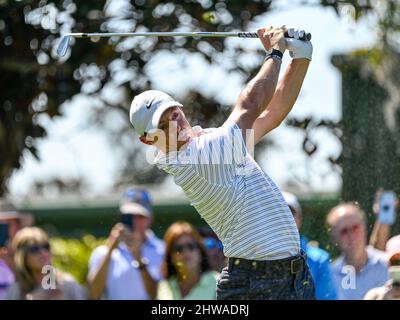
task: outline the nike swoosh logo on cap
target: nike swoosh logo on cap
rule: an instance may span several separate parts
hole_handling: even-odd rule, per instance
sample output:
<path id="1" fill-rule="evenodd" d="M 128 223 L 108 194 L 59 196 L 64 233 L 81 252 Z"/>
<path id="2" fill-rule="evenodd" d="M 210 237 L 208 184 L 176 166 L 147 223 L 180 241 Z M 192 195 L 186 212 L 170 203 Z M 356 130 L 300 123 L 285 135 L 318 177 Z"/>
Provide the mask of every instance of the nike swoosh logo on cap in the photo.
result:
<path id="1" fill-rule="evenodd" d="M 146 108 L 149 109 L 150 109 L 152 103 L 155 99 L 155 97 L 153 98 L 148 102 L 146 104 Z"/>

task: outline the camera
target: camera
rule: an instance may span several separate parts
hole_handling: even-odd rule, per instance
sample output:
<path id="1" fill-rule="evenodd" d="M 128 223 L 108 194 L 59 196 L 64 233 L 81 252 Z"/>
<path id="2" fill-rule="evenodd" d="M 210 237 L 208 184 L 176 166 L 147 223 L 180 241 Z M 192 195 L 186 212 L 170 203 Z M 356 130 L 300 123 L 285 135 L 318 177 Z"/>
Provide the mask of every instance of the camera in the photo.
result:
<path id="1" fill-rule="evenodd" d="M 128 231 L 132 231 L 134 227 L 134 215 L 132 214 L 120 214 L 120 222 L 130 230 Z"/>

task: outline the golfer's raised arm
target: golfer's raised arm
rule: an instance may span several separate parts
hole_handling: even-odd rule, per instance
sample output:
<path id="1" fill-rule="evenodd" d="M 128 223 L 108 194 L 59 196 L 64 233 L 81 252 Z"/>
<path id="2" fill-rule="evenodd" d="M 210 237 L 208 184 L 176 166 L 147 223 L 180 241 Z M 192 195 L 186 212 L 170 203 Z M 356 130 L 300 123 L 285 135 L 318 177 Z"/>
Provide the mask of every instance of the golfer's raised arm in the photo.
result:
<path id="1" fill-rule="evenodd" d="M 241 93 L 234 109 L 228 120 L 236 122 L 241 129 L 252 129 L 254 121 L 255 121 L 270 102 L 274 94 L 278 79 L 281 63 L 281 59 L 274 57 L 266 60 L 257 74 L 246 86 Z M 273 28 L 260 28 L 257 32 L 262 43 L 266 50 L 270 51 L 273 49 L 280 51 L 283 55 L 286 46 L 284 36 L 285 28 Z"/>
<path id="2" fill-rule="evenodd" d="M 288 67 L 283 78 L 278 85 L 275 93 L 270 103 L 267 107 L 256 120 L 253 125 L 254 133 L 254 144 L 258 143 L 262 138 L 267 133 L 280 125 L 280 124 L 286 117 L 291 110 L 297 99 L 311 60 L 313 48 L 310 41 L 302 41 L 298 39 L 305 30 L 299 30 L 289 29 L 288 31 L 289 35 L 294 36 L 294 38 L 286 39 L 287 45 L 290 55 L 293 59 L 291 63 Z"/>
<path id="3" fill-rule="evenodd" d="M 266 134 L 281 124 L 291 110 L 297 99 L 310 62 L 309 60 L 303 59 L 301 60 L 295 60 L 291 62 L 286 71 L 283 79 L 279 83 L 275 93 L 270 103 L 267 107 L 255 121 L 253 126 L 254 132 L 254 144 L 258 143 L 262 138 Z"/>

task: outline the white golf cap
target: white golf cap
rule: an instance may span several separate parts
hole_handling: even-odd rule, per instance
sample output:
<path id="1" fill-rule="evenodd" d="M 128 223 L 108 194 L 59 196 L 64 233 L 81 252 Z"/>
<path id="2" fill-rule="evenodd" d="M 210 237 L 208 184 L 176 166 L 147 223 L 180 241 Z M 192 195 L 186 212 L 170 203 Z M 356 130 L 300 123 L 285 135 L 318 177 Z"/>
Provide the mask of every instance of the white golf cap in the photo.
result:
<path id="1" fill-rule="evenodd" d="M 300 215 L 302 214 L 302 210 L 299 202 L 297 198 L 294 194 L 287 192 L 282 192 L 282 194 L 284 198 L 288 205 L 295 209 L 296 213 Z"/>
<path id="2" fill-rule="evenodd" d="M 131 105 L 130 112 L 130 121 L 138 135 L 141 136 L 150 131 L 157 128 L 161 117 L 166 110 L 173 107 L 184 107 L 179 102 L 175 101 L 172 97 L 165 93 L 161 91 L 155 90 L 148 90 L 134 97 Z"/>

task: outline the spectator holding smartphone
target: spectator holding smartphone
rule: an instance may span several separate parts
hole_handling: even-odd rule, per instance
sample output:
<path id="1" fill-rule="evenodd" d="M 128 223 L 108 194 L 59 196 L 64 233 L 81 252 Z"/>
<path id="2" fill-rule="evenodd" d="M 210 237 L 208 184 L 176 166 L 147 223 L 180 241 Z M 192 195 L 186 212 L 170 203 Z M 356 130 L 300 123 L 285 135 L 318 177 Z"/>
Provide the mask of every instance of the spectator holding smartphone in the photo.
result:
<path id="1" fill-rule="evenodd" d="M 392 191 L 380 189 L 375 193 L 375 199 L 373 207 L 373 211 L 377 218 L 370 238 L 370 245 L 380 250 L 384 251 L 385 249 L 386 243 L 390 236 L 391 231 L 391 227 L 396 220 L 396 211 L 399 202 L 396 194 Z"/>
<path id="2" fill-rule="evenodd" d="M 145 189 L 131 188 L 124 193 L 120 208 L 120 222 L 113 227 L 106 244 L 95 249 L 92 254 L 89 263 L 89 273 L 88 277 L 89 297 L 93 299 L 104 298 L 114 300 L 145 300 L 154 299 L 156 295 L 157 283 L 161 278 L 161 265 L 164 255 L 164 244 L 162 240 L 158 239 L 150 229 L 153 219 L 153 213 L 149 195 Z"/>

